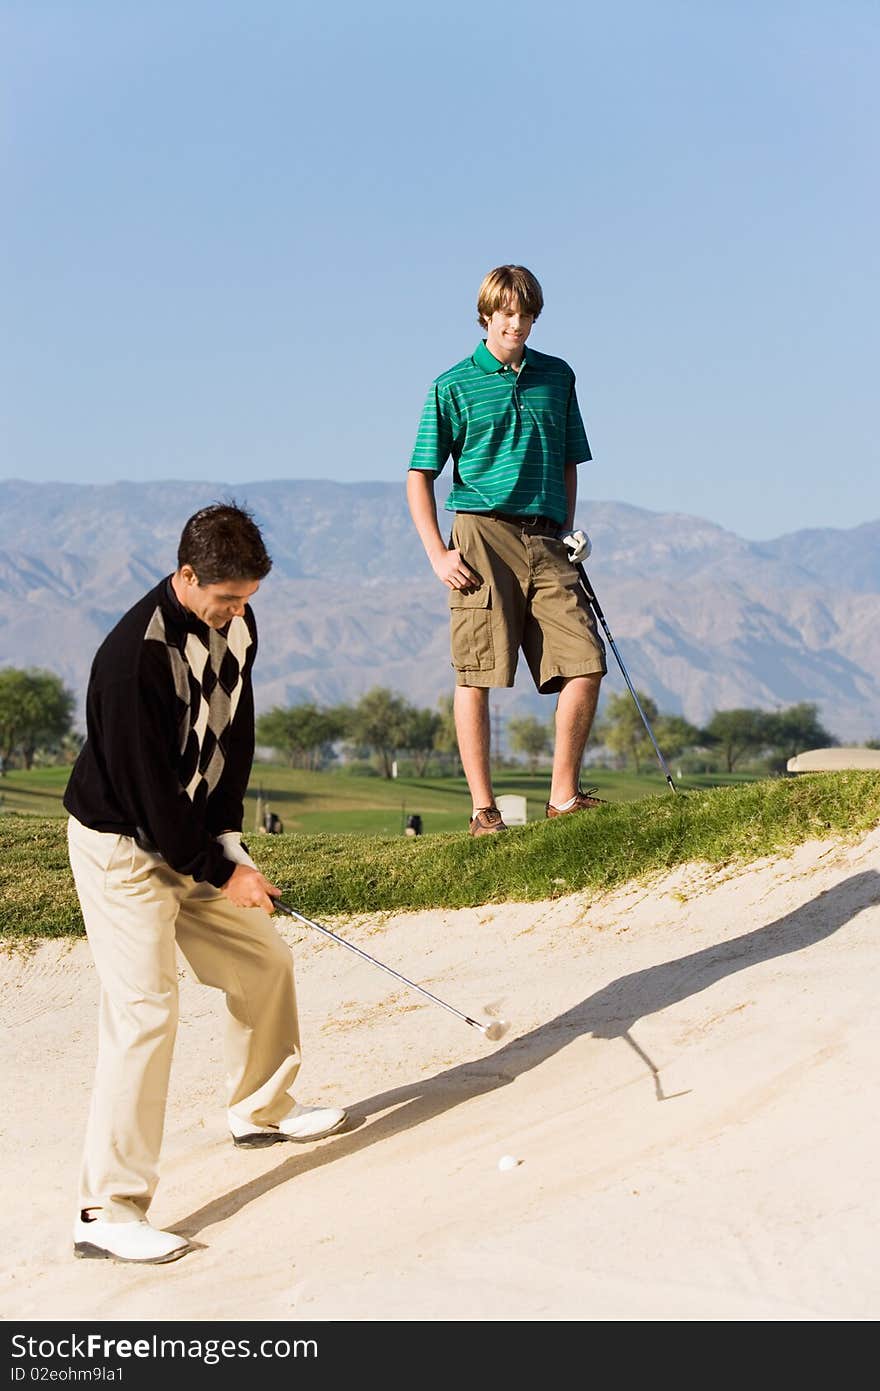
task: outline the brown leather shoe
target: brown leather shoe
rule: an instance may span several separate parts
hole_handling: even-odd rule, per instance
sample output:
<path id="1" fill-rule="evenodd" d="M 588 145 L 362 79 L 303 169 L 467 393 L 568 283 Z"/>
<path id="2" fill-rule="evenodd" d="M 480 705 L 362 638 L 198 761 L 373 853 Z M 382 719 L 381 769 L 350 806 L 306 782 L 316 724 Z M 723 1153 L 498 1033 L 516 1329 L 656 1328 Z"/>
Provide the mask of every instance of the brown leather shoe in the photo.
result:
<path id="1" fill-rule="evenodd" d="M 575 802 L 563 810 L 559 810 L 548 801 L 545 805 L 545 817 L 553 818 L 577 812 L 593 809 L 605 804 L 605 800 L 592 795 L 593 789 L 584 790 L 578 787 Z"/>
<path id="2" fill-rule="evenodd" d="M 477 809 L 476 813 L 469 823 L 469 835 L 474 836 L 480 836 L 490 834 L 508 829 L 502 818 L 501 813 L 495 805 L 489 807 Z"/>

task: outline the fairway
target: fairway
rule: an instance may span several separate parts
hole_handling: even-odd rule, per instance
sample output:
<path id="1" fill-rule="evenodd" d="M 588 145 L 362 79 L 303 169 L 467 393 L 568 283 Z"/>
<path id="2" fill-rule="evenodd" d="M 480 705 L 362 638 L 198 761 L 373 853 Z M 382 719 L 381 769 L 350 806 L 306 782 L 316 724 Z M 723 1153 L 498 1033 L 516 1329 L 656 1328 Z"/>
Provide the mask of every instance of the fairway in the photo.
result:
<path id="1" fill-rule="evenodd" d="M 472 808 L 466 783 L 462 777 L 403 777 L 391 779 L 341 769 L 321 772 L 300 771 L 278 763 L 256 762 L 254 766 L 245 805 L 244 833 L 257 831 L 257 800 L 262 791 L 264 805 L 280 816 L 285 833 L 397 836 L 403 834 L 407 815 L 420 815 L 424 834 L 451 833 L 466 829 Z M 71 770 L 67 767 L 45 767 L 28 771 L 12 769 L 0 779 L 0 813 L 14 812 L 43 817 L 65 817 L 62 796 Z M 632 773 L 600 769 L 584 773 L 584 785 L 596 786 L 598 796 L 612 802 L 631 801 L 654 795 L 671 795 L 660 770 Z M 524 771 L 506 770 L 494 776 L 496 795 L 525 795 L 529 822 L 543 819 L 549 784 L 549 770 L 533 774 Z M 730 775 L 718 773 L 683 778 L 678 785 L 681 791 L 753 781 L 757 775 Z"/>

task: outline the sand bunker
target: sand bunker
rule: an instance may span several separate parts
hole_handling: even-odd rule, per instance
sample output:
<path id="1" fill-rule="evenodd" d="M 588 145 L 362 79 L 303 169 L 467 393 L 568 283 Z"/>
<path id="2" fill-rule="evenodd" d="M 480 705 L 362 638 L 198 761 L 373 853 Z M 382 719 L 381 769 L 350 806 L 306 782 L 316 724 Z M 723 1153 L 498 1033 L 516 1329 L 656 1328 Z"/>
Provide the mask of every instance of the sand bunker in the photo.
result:
<path id="1" fill-rule="evenodd" d="M 822 841 L 742 870 L 689 867 L 599 898 L 579 894 L 549 902 L 330 921 L 326 924 L 468 1015 L 510 1019 L 511 1030 L 499 1045 L 318 934 L 278 921 L 295 955 L 304 1046 L 299 1100 L 348 1104 L 353 1122 L 347 1132 L 313 1145 L 237 1151 L 226 1136 L 222 1086 L 222 1000 L 181 968 L 181 1011 L 160 1184 L 151 1219 L 191 1237 L 196 1249 L 170 1267 L 141 1267 L 73 1260 L 70 1230 L 96 1037 L 96 978 L 85 942 L 44 943 L 29 955 L 0 958 L 3 1065 L 11 1086 L 0 1133 L 5 1187 L 16 1216 L 0 1251 L 0 1311 L 6 1320 L 521 1320 L 871 1320 L 880 1314 L 877 1160 L 880 1143 L 877 982 L 880 959 L 880 830 L 852 845 Z"/>

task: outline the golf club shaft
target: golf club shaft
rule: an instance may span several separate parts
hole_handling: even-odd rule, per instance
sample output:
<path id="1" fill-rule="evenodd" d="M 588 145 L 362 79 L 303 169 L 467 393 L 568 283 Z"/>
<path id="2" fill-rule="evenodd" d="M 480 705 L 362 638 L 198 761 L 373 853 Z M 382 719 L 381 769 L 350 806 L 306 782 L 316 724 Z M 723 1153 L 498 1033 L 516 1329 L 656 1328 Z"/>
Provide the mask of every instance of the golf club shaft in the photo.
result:
<path id="1" fill-rule="evenodd" d="M 458 1017 L 471 1026 L 485 1032 L 484 1026 L 440 999 L 419 985 L 409 980 L 392 968 L 375 959 L 351 942 L 339 936 L 324 926 L 303 915 L 279 898 L 274 898 L 276 909 L 315 930 L 350 950 L 371 964 L 380 968 L 404 984 L 420 993 L 430 1000 Z"/>
<path id="2" fill-rule="evenodd" d="M 677 790 L 669 769 L 660 750 L 654 735 L 620 655 L 603 612 L 582 564 L 577 564 L 577 569 L 588 600 L 596 615 L 603 629 L 617 661 L 632 697 L 652 744 L 671 791 L 675 794 Z"/>

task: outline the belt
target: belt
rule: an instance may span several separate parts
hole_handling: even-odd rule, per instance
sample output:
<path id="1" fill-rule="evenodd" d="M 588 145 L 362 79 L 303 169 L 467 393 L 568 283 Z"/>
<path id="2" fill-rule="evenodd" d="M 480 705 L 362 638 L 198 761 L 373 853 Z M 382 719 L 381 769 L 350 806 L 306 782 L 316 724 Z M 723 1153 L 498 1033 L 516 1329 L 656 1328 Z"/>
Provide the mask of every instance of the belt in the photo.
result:
<path id="1" fill-rule="evenodd" d="M 495 511 L 469 512 L 462 510 L 462 515 L 472 515 L 494 519 L 513 524 L 529 531 L 547 530 L 557 537 L 562 529 L 562 524 L 554 519 L 540 515 L 518 515 Z"/>

